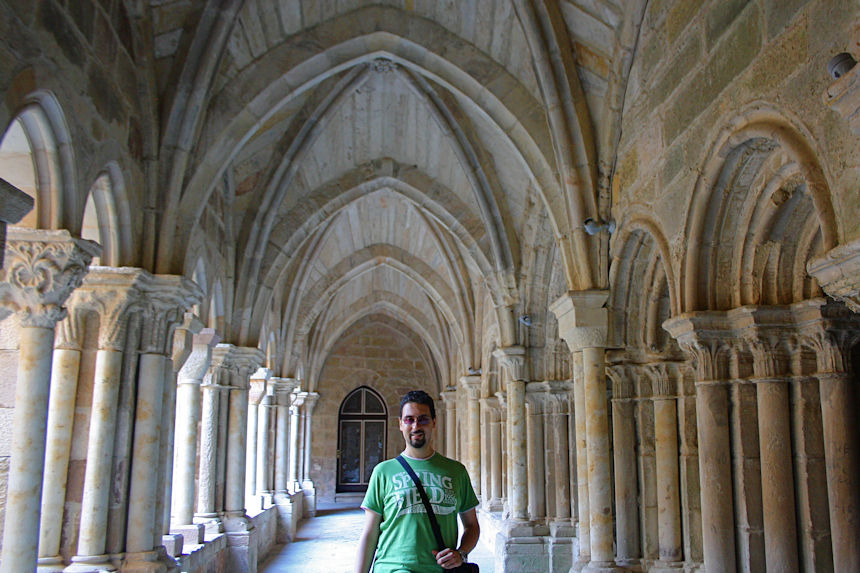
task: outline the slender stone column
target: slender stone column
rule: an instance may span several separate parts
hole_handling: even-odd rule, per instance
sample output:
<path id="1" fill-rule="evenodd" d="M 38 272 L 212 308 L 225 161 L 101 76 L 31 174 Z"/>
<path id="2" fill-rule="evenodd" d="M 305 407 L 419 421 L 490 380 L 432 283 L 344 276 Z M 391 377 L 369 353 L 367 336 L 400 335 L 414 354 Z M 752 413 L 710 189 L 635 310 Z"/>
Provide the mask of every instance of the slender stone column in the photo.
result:
<path id="1" fill-rule="evenodd" d="M 710 312 L 698 312 L 684 315 L 666 321 L 663 326 L 678 342 L 683 350 L 694 359 L 697 369 L 696 396 L 703 532 L 703 550 L 706 569 L 714 571 L 736 571 L 734 508 L 729 426 L 728 366 L 733 344 L 733 334 L 722 324 L 726 313 Z"/>
<path id="2" fill-rule="evenodd" d="M 858 317 L 840 305 L 818 300 L 795 304 L 793 310 L 801 326 L 805 344 L 815 350 L 817 363 L 815 376 L 819 381 L 831 535 L 835 571 L 860 571 L 860 512 L 860 442 L 857 438 L 859 430 L 856 415 L 858 407 L 857 388 L 849 375 L 851 350 L 858 342 Z"/>
<path id="3" fill-rule="evenodd" d="M 584 383 L 582 371 L 582 352 L 574 352 L 573 359 L 574 387 L 573 391 L 575 424 L 577 489 L 578 493 L 579 556 L 574 556 L 579 563 L 573 567 L 585 566 L 590 560 L 590 511 L 588 489 L 588 457 L 586 427 L 586 414 L 584 394 Z"/>
<path id="4" fill-rule="evenodd" d="M 258 503 L 262 510 L 262 495 L 265 488 L 265 476 L 260 476 L 260 467 L 262 461 L 259 456 L 260 450 L 260 442 L 263 438 L 263 433 L 267 431 L 267 426 L 261 424 L 262 403 L 267 391 L 267 382 L 271 372 L 267 369 L 261 368 L 250 377 L 247 422 L 248 422 L 247 433 L 246 462 L 246 501 L 254 500 L 255 510 Z"/>
<path id="5" fill-rule="evenodd" d="M 139 360 L 132 458 L 126 540 L 126 552 L 122 571 L 167 571 L 169 567 L 175 567 L 171 560 L 166 564 L 158 559 L 164 557 L 155 549 L 161 545 L 163 508 L 152 501 L 164 493 L 159 487 L 162 453 L 163 412 L 165 396 L 164 383 L 173 383 L 171 353 L 173 327 L 182 321 L 185 309 L 200 301 L 201 291 L 192 281 L 180 276 L 158 275 L 152 277 L 150 282 L 141 286 L 146 307 L 143 311 L 143 334 L 141 340 L 142 353 Z"/>
<path id="6" fill-rule="evenodd" d="M 554 451 L 554 473 L 556 477 L 555 498 L 555 522 L 566 523 L 570 521 L 572 515 L 571 508 L 570 477 L 569 455 L 568 406 L 565 394 L 554 393 L 551 397 L 551 409 L 550 418 L 553 429 L 555 446 Z"/>
<path id="7" fill-rule="evenodd" d="M 95 243 L 74 238 L 66 231 L 39 231 L 27 229 L 12 229 L 8 234 L 4 265 L 0 270 L 0 305 L 6 313 L 17 312 L 20 318 L 20 347 L 17 373 L 11 459 L 7 481 L 4 534 L 0 573 L 17 573 L 34 570 L 37 561 L 43 472 L 45 464 L 47 416 L 55 325 L 65 317 L 64 304 L 73 290 L 79 286 L 90 262 L 101 250 Z"/>
<path id="8" fill-rule="evenodd" d="M 638 487 L 636 461 L 636 443 L 634 401 L 634 386 L 628 366 L 615 365 L 606 369 L 612 383 L 612 412 L 614 465 L 617 543 L 617 557 L 619 562 L 629 566 L 635 565 L 641 557 L 639 539 Z"/>
<path id="9" fill-rule="evenodd" d="M 211 329 L 204 329 L 199 333 L 194 335 L 191 354 L 179 372 L 177 386 L 177 414 L 175 424 L 176 441 L 173 483 L 174 496 L 172 502 L 172 523 L 177 526 L 192 525 L 194 514 L 195 488 L 195 473 L 197 457 L 197 427 L 201 418 L 201 386 L 204 376 L 210 365 L 213 347 L 220 340 L 220 336 Z M 200 543 L 197 538 L 193 543 Z"/>
<path id="10" fill-rule="evenodd" d="M 657 564 L 658 570 L 669 570 L 681 568 L 683 564 L 682 537 L 680 507 L 680 493 L 677 401 L 676 403 L 678 374 L 673 364 L 654 364 L 649 366 L 649 374 L 652 381 L 654 408 L 655 442 L 657 497 L 659 560 Z"/>
<path id="11" fill-rule="evenodd" d="M 466 392 L 467 408 L 467 444 L 465 462 L 471 480 L 476 493 L 480 495 L 481 491 L 481 468 L 480 464 L 481 454 L 480 447 L 481 443 L 480 408 L 481 376 L 476 375 L 462 376 L 459 382 Z"/>
<path id="12" fill-rule="evenodd" d="M 81 355 L 82 319 L 70 301 L 68 317 L 59 323 L 56 329 L 49 403 L 46 446 L 46 463 L 43 479 L 38 568 L 40 572 L 63 571 L 64 560 L 60 553 L 61 535 L 74 419 L 75 404 Z"/>
<path id="13" fill-rule="evenodd" d="M 257 573 L 257 531 L 245 511 L 246 449 L 247 445 L 249 380 L 251 375 L 265 359 L 263 352 L 256 348 L 242 347 L 231 347 L 232 366 L 231 373 L 231 388 L 229 396 L 226 471 L 223 521 L 229 550 L 227 564 L 227 570 Z"/>
<path id="14" fill-rule="evenodd" d="M 488 498 L 485 505 L 489 511 L 500 511 L 502 507 L 502 471 L 501 438 L 502 427 L 501 422 L 499 401 L 497 397 L 485 398 L 487 407 L 489 424 L 489 444 L 490 452 L 489 459 L 490 485 Z"/>
<path id="15" fill-rule="evenodd" d="M 197 508 L 193 519 L 194 523 L 205 524 L 207 535 L 222 532 L 223 528 L 219 514 L 216 497 L 218 477 L 219 428 L 221 392 L 222 388 L 229 387 L 229 373 L 223 366 L 223 352 L 216 355 L 215 351 L 223 345 L 216 344 L 212 357 L 212 364 L 202 384 L 202 401 Z"/>
<path id="16" fill-rule="evenodd" d="M 273 401 L 274 397 L 270 391 L 267 395 L 263 397 L 258 409 L 257 452 L 256 456 L 257 466 L 256 471 L 257 483 L 256 487 L 257 495 L 261 496 L 261 509 L 271 505 L 273 490 L 271 479 L 271 460 L 270 449 L 271 445 L 270 434 L 271 415 L 274 408 Z"/>
<path id="17" fill-rule="evenodd" d="M 305 400 L 304 409 L 304 416 L 305 428 L 303 440 L 304 445 L 303 454 L 303 470 L 302 489 L 303 493 L 304 509 L 310 517 L 315 516 L 316 508 L 316 492 L 314 484 L 311 477 L 311 455 L 313 450 L 312 443 L 312 432 L 313 410 L 319 398 L 319 394 L 315 392 L 309 392 Z"/>
<path id="18" fill-rule="evenodd" d="M 299 479 L 300 431 L 299 433 L 300 409 L 307 395 L 307 392 L 297 392 L 293 394 L 293 399 L 290 408 L 290 471 L 289 478 L 291 491 L 296 492 L 301 490 L 301 485 Z"/>
<path id="19" fill-rule="evenodd" d="M 611 473 L 606 370 L 604 358 L 607 341 L 608 312 L 604 305 L 608 297 L 608 291 L 593 290 L 567 293 L 552 305 L 551 310 L 558 317 L 560 337 L 566 341 L 572 353 L 581 352 L 587 459 L 590 533 L 590 561 L 585 570 L 593 572 L 617 571 L 614 552 L 612 502 L 610 479 Z M 587 517 L 580 514 L 580 523 Z"/>
<path id="20" fill-rule="evenodd" d="M 508 400 L 508 425 L 510 440 L 509 447 L 510 466 L 512 473 L 512 490 L 509 494 L 512 520 L 521 521 L 528 521 L 528 506 L 527 441 L 525 427 L 525 386 L 526 382 L 525 361 L 525 348 L 518 346 L 497 349 L 493 354 L 505 368 L 508 374 L 507 394 Z"/>
<path id="21" fill-rule="evenodd" d="M 452 458 L 456 458 L 456 441 L 457 437 L 456 426 L 456 387 L 450 387 L 441 393 L 442 398 L 445 409 L 445 455 Z"/>
<path id="22" fill-rule="evenodd" d="M 294 506 L 290 488 L 290 404 L 294 391 L 298 385 L 298 381 L 294 378 L 286 378 L 272 377 L 271 382 L 275 390 L 275 396 L 277 403 L 276 409 L 277 413 L 275 445 L 274 500 L 278 513 L 278 523 L 277 542 L 285 543 L 293 539 L 297 522 L 301 512 Z"/>
<path id="23" fill-rule="evenodd" d="M 66 571 L 114 570 L 106 553 L 109 501 L 116 420 L 117 404 L 122 375 L 122 366 L 128 309 L 141 298 L 140 288 L 152 279 L 150 274 L 138 269 L 112 269 L 97 267 L 76 295 L 79 307 L 97 311 L 100 319 L 99 348 L 96 357 L 96 370 L 94 378 L 86 464 L 77 552 Z"/>
<path id="24" fill-rule="evenodd" d="M 545 464 L 545 447 L 543 427 L 543 415 L 548 383 L 544 382 L 533 382 L 526 385 L 527 418 L 526 423 L 528 456 L 530 461 L 528 465 L 529 505 L 529 516 L 532 521 L 540 520 L 546 517 Z"/>

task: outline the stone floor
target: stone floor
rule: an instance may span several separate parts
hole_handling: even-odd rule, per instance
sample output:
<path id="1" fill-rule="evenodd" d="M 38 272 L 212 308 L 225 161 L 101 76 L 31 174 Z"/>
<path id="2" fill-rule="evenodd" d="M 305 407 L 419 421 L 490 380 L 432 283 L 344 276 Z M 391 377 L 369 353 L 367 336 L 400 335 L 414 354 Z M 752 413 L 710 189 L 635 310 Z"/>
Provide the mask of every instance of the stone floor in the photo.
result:
<path id="1" fill-rule="evenodd" d="M 282 546 L 259 567 L 259 573 L 281 573 L 301 571 L 303 573 L 352 573 L 357 545 L 363 525 L 364 513 L 356 504 L 319 504 L 317 511 L 317 516 L 302 522 L 297 533 L 296 541 Z M 471 555 L 471 561 L 479 564 L 482 573 L 493 573 L 493 554 L 484 544 L 480 544 Z"/>

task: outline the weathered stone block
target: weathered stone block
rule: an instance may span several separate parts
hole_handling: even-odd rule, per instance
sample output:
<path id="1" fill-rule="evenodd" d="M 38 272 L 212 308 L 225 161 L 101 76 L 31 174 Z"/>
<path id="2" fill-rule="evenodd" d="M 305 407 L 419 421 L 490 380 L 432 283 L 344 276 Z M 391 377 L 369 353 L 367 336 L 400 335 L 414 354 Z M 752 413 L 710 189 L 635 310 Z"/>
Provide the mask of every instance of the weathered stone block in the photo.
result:
<path id="1" fill-rule="evenodd" d="M 686 27 L 694 18 L 699 9 L 704 2 L 701 0 L 679 0 L 670 9 L 667 15 L 666 22 L 666 31 L 668 44 L 671 46 L 678 38 Z"/>
<path id="2" fill-rule="evenodd" d="M 772 38 L 780 33 L 794 16 L 800 11 L 802 7 L 808 3 L 807 0 L 765 0 L 764 4 L 764 8 L 766 24 L 766 33 L 768 38 Z"/>
<path id="3" fill-rule="evenodd" d="M 708 50 L 712 49 L 721 36 L 737 17 L 750 1 L 748 0 L 724 0 L 717 2 L 713 2 L 709 7 L 705 19 L 705 29 L 706 45 Z"/>

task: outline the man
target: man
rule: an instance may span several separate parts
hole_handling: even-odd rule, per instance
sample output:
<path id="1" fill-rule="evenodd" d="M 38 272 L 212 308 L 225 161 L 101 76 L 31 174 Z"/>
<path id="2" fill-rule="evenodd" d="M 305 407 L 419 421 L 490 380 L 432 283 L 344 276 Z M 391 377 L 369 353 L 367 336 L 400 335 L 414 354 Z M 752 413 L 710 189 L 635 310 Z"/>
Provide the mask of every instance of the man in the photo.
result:
<path id="1" fill-rule="evenodd" d="M 355 569 L 355 573 L 368 573 L 373 563 L 373 573 L 435 573 L 461 565 L 478 541 L 480 530 L 475 509 L 478 503 L 465 467 L 459 462 L 436 453 L 432 445 L 436 422 L 435 408 L 432 398 L 424 391 L 412 391 L 401 397 L 399 427 L 405 441 L 403 456 L 420 479 L 436 515 L 447 548 L 439 551 L 425 508 L 413 480 L 396 459 L 384 461 L 374 468 L 366 495 L 361 507 L 365 510 L 365 526 L 361 537 Z M 457 548 L 457 514 L 463 524 L 464 534 Z"/>

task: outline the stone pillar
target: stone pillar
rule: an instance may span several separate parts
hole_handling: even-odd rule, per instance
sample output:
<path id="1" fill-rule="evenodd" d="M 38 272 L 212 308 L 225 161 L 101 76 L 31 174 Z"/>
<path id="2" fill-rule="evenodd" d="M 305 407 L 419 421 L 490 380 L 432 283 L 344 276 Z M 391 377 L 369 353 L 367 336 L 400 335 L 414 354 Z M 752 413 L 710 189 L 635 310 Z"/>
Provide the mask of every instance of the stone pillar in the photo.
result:
<path id="1" fill-rule="evenodd" d="M 805 345 L 815 351 L 817 362 L 815 376 L 819 382 L 831 534 L 834 571 L 860 571 L 860 537 L 856 534 L 860 529 L 860 442 L 857 437 L 860 430 L 856 416 L 859 407 L 857 389 L 849 374 L 851 350 L 858 342 L 858 318 L 839 304 L 826 303 L 823 299 L 796 304 L 793 308 Z"/>
<path id="2" fill-rule="evenodd" d="M 675 365 L 666 363 L 648 365 L 648 372 L 651 379 L 654 411 L 658 530 L 659 560 L 656 565 L 656 571 L 672 571 L 683 567 L 683 542 L 681 524 L 678 431 L 678 421 L 676 397 L 679 372 Z"/>
<path id="3" fill-rule="evenodd" d="M 292 401 L 290 407 L 290 470 L 289 474 L 290 490 L 296 492 L 301 490 L 301 485 L 299 479 L 300 434 L 299 429 L 300 411 L 308 392 L 294 392 Z"/>
<path id="4" fill-rule="evenodd" d="M 304 509 L 308 516 L 313 517 L 316 511 L 316 502 L 315 487 L 311 477 L 312 430 L 313 410 L 319 398 L 319 394 L 315 392 L 309 392 L 305 399 L 304 408 L 304 420 L 305 424 L 304 428 L 303 468 L 302 490 L 304 498 Z"/>
<path id="5" fill-rule="evenodd" d="M 262 399 L 258 407 L 258 428 L 257 433 L 256 476 L 257 480 L 256 491 L 261 500 L 261 509 L 264 509 L 272 504 L 273 486 L 271 479 L 272 465 L 270 430 L 272 415 L 274 408 L 274 397 L 272 388 L 267 388 L 267 393 Z"/>
<path id="6" fill-rule="evenodd" d="M 556 479 L 555 488 L 555 513 L 554 520 L 559 527 L 569 524 L 572 516 L 571 507 L 570 476 L 569 456 L 568 407 L 568 403 L 566 393 L 555 392 L 548 396 L 549 417 L 553 431 L 554 446 L 553 467 Z"/>
<path id="7" fill-rule="evenodd" d="M 590 555 L 587 571 L 600 572 L 617 570 L 614 553 L 612 503 L 610 480 L 611 470 L 606 371 L 604 357 L 607 340 L 608 312 L 604 305 L 608 297 L 608 291 L 588 291 L 570 292 L 551 305 L 551 310 L 558 319 L 560 337 L 567 342 L 572 353 L 582 352 L 582 372 L 588 476 Z M 586 515 L 580 513 L 580 522 L 586 519 Z"/>
<path id="8" fill-rule="evenodd" d="M 445 455 L 451 458 L 456 458 L 456 441 L 457 437 L 456 426 L 456 387 L 450 387 L 441 393 L 442 400 L 444 405 L 445 419 L 444 427 L 445 437 Z"/>
<path id="9" fill-rule="evenodd" d="M 294 503 L 290 490 L 290 403 L 293 396 L 293 391 L 298 387 L 298 381 L 294 378 L 287 378 L 273 377 L 270 381 L 274 389 L 275 394 L 277 418 L 276 423 L 275 450 L 274 461 L 275 465 L 274 480 L 274 502 L 277 507 L 278 515 L 278 524 L 277 543 L 284 543 L 293 540 L 298 519 L 301 514 L 301 509 Z"/>
<path id="10" fill-rule="evenodd" d="M 137 303 L 142 295 L 141 289 L 152 279 L 152 275 L 140 269 L 95 267 L 74 298 L 76 307 L 98 313 L 100 322 L 98 350 L 96 359 L 88 437 L 87 454 L 77 551 L 66 571 L 114 570 L 106 553 L 109 501 L 116 420 L 117 404 L 122 377 L 122 366 L 129 307 Z"/>
<path id="11" fill-rule="evenodd" d="M 62 571 L 65 562 L 60 553 L 61 537 L 72 436 L 81 355 L 83 319 L 70 300 L 69 315 L 56 327 L 51 379 L 47 429 L 45 465 L 42 491 L 38 565 L 38 571 Z"/>
<path id="12" fill-rule="evenodd" d="M 217 494 L 217 485 L 219 479 L 218 451 L 224 449 L 219 439 L 220 413 L 220 405 L 223 389 L 229 389 L 230 377 L 224 361 L 226 354 L 223 349 L 216 353 L 217 349 L 224 345 L 216 344 L 212 351 L 211 365 L 201 386 L 202 398 L 197 505 L 193 520 L 194 524 L 204 524 L 207 535 L 223 532 L 223 525 L 218 511 Z"/>
<path id="13" fill-rule="evenodd" d="M 733 337 L 719 323 L 725 313 L 709 312 L 698 312 L 683 315 L 666 321 L 663 325 L 696 364 L 696 395 L 703 532 L 703 548 L 705 567 L 710 571 L 736 571 L 734 507 L 733 501 L 732 460 L 730 448 L 728 379 Z"/>
<path id="14" fill-rule="evenodd" d="M 193 525 L 195 494 L 195 473 L 197 462 L 198 425 L 201 419 L 201 387 L 203 379 L 211 363 L 212 349 L 220 340 L 220 336 L 212 329 L 203 329 L 193 336 L 191 353 L 179 371 L 177 383 L 177 414 L 175 422 L 175 444 L 171 530 L 183 534 L 185 543 L 199 544 L 203 541 L 200 529 Z"/>
<path id="15" fill-rule="evenodd" d="M 590 510 L 588 490 L 588 458 L 586 426 L 586 415 L 584 395 L 584 384 L 582 368 L 582 352 L 574 352 L 573 357 L 573 365 L 574 383 L 573 394 L 575 425 L 576 477 L 577 485 L 579 545 L 579 555 L 574 555 L 576 562 L 570 571 L 578 570 L 586 566 L 590 559 Z"/>
<path id="16" fill-rule="evenodd" d="M 628 366 L 614 365 L 606 369 L 612 383 L 612 408 L 613 456 L 615 467 L 615 498 L 617 541 L 617 556 L 619 563 L 629 567 L 635 566 L 641 557 L 639 538 L 639 495 L 637 479 L 635 418 L 634 385 Z"/>
<path id="17" fill-rule="evenodd" d="M 525 361 L 525 348 L 518 346 L 498 348 L 493 354 L 505 368 L 508 376 L 507 390 L 508 404 L 508 434 L 510 438 L 508 449 L 510 460 L 512 490 L 509 494 L 509 499 L 512 519 L 516 521 L 528 521 L 527 470 L 527 449 L 525 425 L 525 386 L 526 382 Z"/>
<path id="18" fill-rule="evenodd" d="M 255 348 L 218 345 L 215 352 L 221 350 L 230 354 L 224 361 L 231 366 L 230 371 L 231 385 L 228 401 L 228 422 L 226 446 L 226 470 L 223 521 L 227 539 L 228 551 L 227 570 L 257 573 L 257 533 L 245 510 L 246 449 L 247 445 L 248 413 L 248 395 L 251 375 L 265 359 L 263 352 Z"/>
<path id="19" fill-rule="evenodd" d="M 163 509 L 154 501 L 164 493 L 159 487 L 162 454 L 163 412 L 165 396 L 164 384 L 172 383 L 172 357 L 173 328 L 183 320 L 185 310 L 201 300 L 200 290 L 193 282 L 181 276 L 155 275 L 145 284 L 141 284 L 142 302 L 147 306 L 142 310 L 143 324 L 138 375 L 127 523 L 126 550 L 122 571 L 166 571 L 176 566 L 171 560 L 162 561 L 158 549 L 161 545 Z"/>
<path id="20" fill-rule="evenodd" d="M 484 399 L 487 410 L 489 441 L 489 484 L 488 493 L 485 500 L 485 508 L 489 511 L 502 511 L 502 467 L 501 444 L 501 434 L 502 430 L 500 414 L 500 405 L 497 397 L 490 397 Z"/>
<path id="21" fill-rule="evenodd" d="M 480 407 L 481 377 L 477 375 L 462 376 L 459 383 L 466 393 L 467 409 L 467 424 L 466 439 L 468 446 L 465 453 L 465 465 L 469 473 L 475 492 L 481 495 L 481 472 L 480 461 L 481 457 L 480 444 L 481 433 L 480 420 Z"/>
<path id="22" fill-rule="evenodd" d="M 546 478 L 544 429 L 543 424 L 543 414 L 545 410 L 546 396 L 548 382 L 532 382 L 526 385 L 526 394 L 527 416 L 526 422 L 528 455 L 529 459 L 528 470 L 528 481 L 529 517 L 533 522 L 547 518 L 545 482 Z"/>
<path id="23" fill-rule="evenodd" d="M 17 374 L 11 457 L 7 482 L 5 521 L 0 569 L 4 573 L 15 573 L 34 570 L 37 561 L 43 472 L 45 465 L 47 417 L 55 326 L 67 314 L 63 306 L 73 290 L 80 285 L 92 257 L 99 254 L 100 248 L 90 241 L 73 238 L 67 231 L 42 231 L 26 229 L 11 229 L 8 234 L 4 264 L 0 271 L 0 306 L 8 313 L 17 312 L 20 319 L 20 346 Z"/>
<path id="24" fill-rule="evenodd" d="M 262 509 L 263 505 L 262 496 L 265 486 L 265 476 L 259 476 L 260 464 L 261 460 L 259 456 L 260 445 L 264 430 L 260 420 L 263 401 L 267 391 L 267 381 L 271 373 L 267 368 L 261 368 L 250 377 L 247 420 L 248 424 L 247 431 L 246 464 L 246 499 L 256 509 Z"/>

